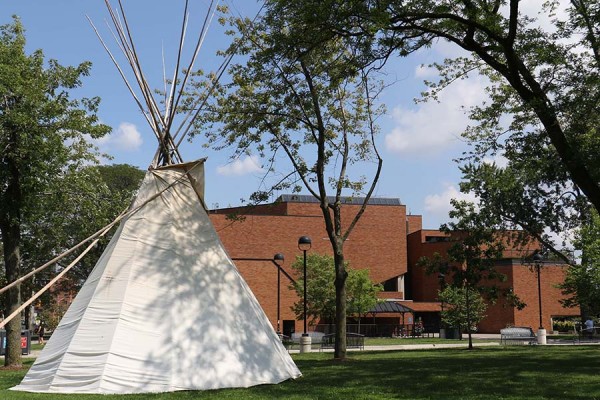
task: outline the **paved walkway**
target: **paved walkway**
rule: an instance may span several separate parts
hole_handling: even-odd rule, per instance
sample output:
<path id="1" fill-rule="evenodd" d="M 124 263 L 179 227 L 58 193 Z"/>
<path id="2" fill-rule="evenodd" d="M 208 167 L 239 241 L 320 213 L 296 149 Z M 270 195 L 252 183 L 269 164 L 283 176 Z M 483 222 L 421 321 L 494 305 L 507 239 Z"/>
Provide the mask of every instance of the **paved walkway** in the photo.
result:
<path id="1" fill-rule="evenodd" d="M 462 341 L 454 340 L 450 343 L 422 344 L 383 345 L 371 346 L 365 346 L 363 351 L 379 351 L 402 350 L 436 349 L 457 348 L 466 348 L 468 345 L 468 335 L 464 334 Z M 481 347 L 500 346 L 500 334 L 478 334 L 472 334 L 473 339 L 478 339 L 472 343 L 474 347 Z M 600 345 L 600 342 L 580 342 L 573 340 L 559 340 L 548 338 L 546 344 L 550 346 L 581 345 Z M 333 352 L 333 349 L 329 349 L 321 350 L 313 348 L 313 352 L 323 351 L 324 352 Z M 299 353 L 298 348 L 289 350 L 290 353 Z M 362 351 L 359 349 L 348 349 L 348 351 Z M 484 341 L 489 339 L 489 343 Z"/>
<path id="2" fill-rule="evenodd" d="M 355 349 L 351 348 L 347 351 L 385 351 L 408 350 L 431 349 L 461 348 L 466 348 L 468 345 L 468 341 L 461 341 L 463 342 L 435 344 L 417 344 L 395 345 L 388 345 L 366 346 L 362 349 Z M 499 342 L 486 342 L 482 343 L 473 343 L 473 347 L 495 346 L 499 346 Z M 333 352 L 333 349 L 329 349 L 319 350 L 313 349 L 312 352 Z M 299 349 L 293 349 L 288 351 L 291 353 L 299 353 Z"/>
<path id="3" fill-rule="evenodd" d="M 434 349 L 459 348 L 464 348 L 468 346 L 468 335 L 463 335 L 463 341 L 454 341 L 451 343 L 419 344 L 383 345 L 365 346 L 363 351 L 380 351 L 403 350 Z M 500 346 L 500 334 L 472 334 L 474 339 L 478 339 L 472 344 L 476 347 Z M 579 343 L 575 341 L 565 340 L 560 341 L 549 339 L 547 345 L 573 345 L 577 344 L 586 345 L 600 345 L 600 342 L 583 342 Z M 23 358 L 37 358 L 41 350 L 34 350 L 28 355 L 24 355 Z M 289 353 L 299 353 L 299 349 L 290 349 Z M 333 352 L 333 349 L 326 349 L 322 352 Z M 362 351 L 358 349 L 348 349 L 348 351 Z M 322 351 L 314 348 L 312 352 L 317 352 Z M 491 340 L 488 342 L 480 342 L 480 340 L 487 340 Z"/>

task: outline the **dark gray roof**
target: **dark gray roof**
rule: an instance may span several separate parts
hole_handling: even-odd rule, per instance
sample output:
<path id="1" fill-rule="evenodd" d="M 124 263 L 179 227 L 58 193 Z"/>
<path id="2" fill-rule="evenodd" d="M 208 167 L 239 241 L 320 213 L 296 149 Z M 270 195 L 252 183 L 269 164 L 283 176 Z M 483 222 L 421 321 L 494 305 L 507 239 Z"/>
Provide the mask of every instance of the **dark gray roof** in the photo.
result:
<path id="1" fill-rule="evenodd" d="M 395 302 L 389 301 L 379 303 L 373 308 L 368 313 L 402 313 L 413 312 L 413 310 L 401 304 Z"/>
<path id="2" fill-rule="evenodd" d="M 286 202 L 311 203 L 318 203 L 318 201 L 315 197 L 311 195 L 289 194 L 283 194 L 275 201 Z M 368 204 L 371 205 L 384 205 L 397 206 L 402 205 L 399 198 L 392 198 L 374 197 L 370 197 Z M 365 197 L 342 196 L 341 200 L 343 204 L 362 205 Z M 334 201 L 334 197 L 329 195 L 328 199 L 331 203 Z"/>

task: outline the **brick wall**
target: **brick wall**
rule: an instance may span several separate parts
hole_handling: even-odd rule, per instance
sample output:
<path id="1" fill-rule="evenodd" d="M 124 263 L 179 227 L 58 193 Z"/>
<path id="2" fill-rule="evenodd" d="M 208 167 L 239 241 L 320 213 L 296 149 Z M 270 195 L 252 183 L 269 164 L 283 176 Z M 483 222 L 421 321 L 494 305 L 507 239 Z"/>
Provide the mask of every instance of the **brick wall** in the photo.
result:
<path id="1" fill-rule="evenodd" d="M 220 210 L 209 214 L 212 222 L 231 258 L 256 258 L 271 259 L 275 253 L 282 253 L 286 257 L 283 267 L 288 273 L 292 273 L 290 266 L 296 257 L 302 257 L 302 253 L 297 246 L 299 236 L 307 235 L 313 240 L 310 251 L 322 254 L 332 254 L 331 245 L 328 239 L 321 210 L 317 203 L 291 203 L 280 203 L 275 207 L 262 206 L 253 209 L 251 215 L 246 215 L 244 220 L 234 222 L 227 220 L 226 215 L 232 210 Z M 368 268 L 373 282 L 381 282 L 406 273 L 407 269 L 406 225 L 406 206 L 369 205 L 344 246 L 346 259 L 354 269 Z M 236 265 L 254 293 L 273 325 L 276 326 L 277 269 L 270 261 L 236 261 Z M 281 295 L 281 320 L 295 320 L 290 308 L 297 298 L 294 292 L 288 288 L 287 279 L 282 274 Z M 359 209 L 358 205 L 343 205 L 342 222 L 345 228 Z M 296 323 L 296 332 L 302 330 L 302 320 Z M 277 215 L 268 215 L 272 211 Z"/>
<path id="2" fill-rule="evenodd" d="M 420 215 L 408 215 L 407 218 L 407 234 L 410 234 L 414 232 L 419 231 L 422 229 L 422 216 Z"/>
<path id="3" fill-rule="evenodd" d="M 542 320 L 543 327 L 549 331 L 552 329 L 551 324 L 551 318 L 558 316 L 576 316 L 580 315 L 580 308 L 563 308 L 558 301 L 564 297 L 556 286 L 559 283 L 563 282 L 567 267 L 559 265 L 545 264 L 541 269 L 541 276 Z M 522 326 L 530 326 L 536 330 L 539 326 L 539 315 L 537 275 L 535 268 L 525 265 L 516 265 L 513 272 L 513 276 L 515 287 L 515 291 L 523 301 L 527 303 L 527 307 L 519 311 L 515 311 L 515 325 Z"/>
<path id="4" fill-rule="evenodd" d="M 528 326 L 537 329 L 539 324 L 538 290 L 536 273 L 527 265 L 522 265 L 519 259 L 508 259 L 500 261 L 496 268 L 507 277 L 507 281 L 493 283 L 502 291 L 512 287 L 515 294 L 528 305 L 522 310 L 517 310 L 502 297 L 494 304 L 490 304 L 487 310 L 486 316 L 479 325 L 480 332 L 489 333 L 496 333 L 507 325 Z M 411 291 L 413 301 L 437 301 L 437 292 L 441 286 L 436 275 L 427 275 L 423 268 L 416 265 L 419 258 L 423 256 L 432 257 L 436 251 L 444 257 L 448 248 L 452 244 L 447 242 L 425 242 L 427 236 L 436 237 L 436 232 L 443 237 L 440 231 L 421 230 L 409 234 L 407 239 L 408 253 L 408 269 L 412 284 Z M 542 301 L 542 315 L 544 328 L 551 331 L 551 318 L 558 316 L 576 316 L 580 313 L 579 308 L 563 308 L 559 301 L 563 297 L 556 285 L 564 281 L 566 266 L 548 264 L 543 267 L 541 275 Z"/>

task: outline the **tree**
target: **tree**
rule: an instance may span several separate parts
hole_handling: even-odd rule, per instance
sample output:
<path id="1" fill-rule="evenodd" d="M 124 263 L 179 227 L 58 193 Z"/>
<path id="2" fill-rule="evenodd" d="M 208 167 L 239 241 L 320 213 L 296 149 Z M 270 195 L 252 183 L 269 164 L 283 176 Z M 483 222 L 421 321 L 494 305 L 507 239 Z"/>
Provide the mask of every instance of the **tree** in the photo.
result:
<path id="1" fill-rule="evenodd" d="M 307 279 L 306 283 L 307 287 L 307 323 L 312 326 L 316 321 L 320 320 L 335 321 L 335 288 L 333 284 L 335 274 L 333 257 L 326 255 L 322 255 L 315 253 L 311 253 L 307 255 Z M 304 308 L 304 280 L 303 275 L 304 261 L 302 257 L 296 257 L 295 261 L 292 265 L 292 269 L 295 271 L 298 278 L 291 286 L 296 292 L 299 298 L 292 308 L 298 320 L 302 320 Z"/>
<path id="2" fill-rule="evenodd" d="M 127 164 L 115 164 L 111 165 L 101 165 L 94 167 L 99 173 L 103 181 L 110 191 L 109 200 L 115 202 L 115 208 L 123 208 L 128 206 L 136 192 L 138 190 L 145 175 L 145 171 L 141 170 L 134 166 Z"/>
<path id="3" fill-rule="evenodd" d="M 314 37 L 307 34 L 306 41 L 317 47 L 323 37 L 339 37 L 361 41 L 361 58 L 365 63 L 386 61 L 392 54 L 407 55 L 416 50 L 426 48 L 438 41 L 445 41 L 466 52 L 466 56 L 453 58 L 431 65 L 439 70 L 441 80 L 430 83 L 428 98 L 436 99 L 439 91 L 456 80 L 478 73 L 488 78 L 489 101 L 469 111 L 474 124 L 463 135 L 473 147 L 461 160 L 464 179 L 460 189 L 474 192 L 481 200 L 480 206 L 488 212 L 501 216 L 506 229 L 524 229 L 565 261 L 571 262 L 545 232 L 561 233 L 578 226 L 587 216 L 589 206 L 600 211 L 600 163 L 595 151 L 600 145 L 598 128 L 600 85 L 600 23 L 598 2 L 589 0 L 572 0 L 563 15 L 557 11 L 561 2 L 554 0 L 545 2 L 539 14 L 551 17 L 546 27 L 525 11 L 519 0 L 499 1 L 408 0 L 368 1 L 304 0 L 305 13 L 296 14 L 296 23 L 320 33 Z M 506 167 L 489 162 L 498 157 L 504 157 Z"/>
<path id="4" fill-rule="evenodd" d="M 73 219 L 69 224 L 71 233 L 65 242 L 65 248 L 70 248 L 83 238 L 90 236 L 101 227 L 107 225 L 114 220 L 118 215 L 129 207 L 146 173 L 136 167 L 126 164 L 114 164 L 112 165 L 101 165 L 89 167 L 89 174 L 98 174 L 100 179 L 96 185 L 96 190 L 91 186 L 80 199 L 86 202 L 73 211 Z M 117 227 L 116 225 L 112 231 L 106 234 L 71 273 L 71 290 L 78 290 L 87 278 L 92 269 L 96 264 Z M 85 224 L 81 220 L 87 218 Z M 102 190 L 97 189 L 102 186 Z"/>
<path id="5" fill-rule="evenodd" d="M 567 307 L 581 306 L 582 316 L 600 316 L 600 218 L 597 213 L 593 212 L 589 221 L 584 224 L 576 236 L 575 247 L 581 251 L 581 263 L 568 269 L 565 281 L 559 285 L 563 294 L 567 297 L 560 302 Z"/>
<path id="6" fill-rule="evenodd" d="M 382 162 L 375 144 L 376 127 L 375 120 L 380 111 L 372 104 L 381 87 L 372 83 L 371 75 L 376 71 L 362 68 L 350 41 L 322 39 L 318 47 L 306 47 L 305 40 L 310 36 L 319 36 L 318 31 L 306 31 L 303 25 L 296 22 L 294 13 L 306 12 L 301 4 L 282 2 L 266 2 L 264 15 L 255 21 L 232 19 L 231 23 L 242 36 L 235 40 L 227 53 L 243 56 L 247 63 L 234 65 L 230 68 L 231 84 L 219 88 L 216 103 L 200 121 L 200 127 L 210 130 L 210 122 L 215 123 L 214 130 L 208 134 L 209 144 L 221 149 L 227 146 L 235 146 L 235 157 L 254 151 L 263 157 L 265 170 L 277 179 L 274 185 L 253 194 L 250 199 L 255 202 L 266 200 L 272 191 L 291 188 L 295 192 L 306 189 L 319 201 L 328 237 L 332 247 L 335 263 L 336 315 L 336 340 L 334 356 L 338 360 L 346 357 L 346 281 L 348 274 L 345 266 L 344 245 L 365 210 L 379 178 Z M 362 204 L 356 213 L 342 217 L 344 198 L 363 195 Z M 287 162 L 288 172 L 280 165 Z"/>
<path id="7" fill-rule="evenodd" d="M 478 291 L 465 287 L 448 286 L 438 293 L 440 301 L 444 303 L 445 307 L 441 314 L 442 321 L 450 327 L 454 327 L 458 328 L 460 332 L 466 331 L 470 333 L 474 331 L 477 325 L 485 316 L 487 305 L 484 299 Z"/>
<path id="8" fill-rule="evenodd" d="M 90 236 L 101 227 L 107 225 L 129 206 L 136 191 L 139 187 L 145 173 L 137 168 L 126 164 L 114 165 L 88 166 L 76 171 L 70 171 L 57 178 L 46 188 L 45 195 L 40 198 L 40 206 L 31 212 L 26 214 L 23 223 L 25 233 L 23 237 L 23 267 L 26 272 L 43 264 L 53 257 L 73 247 L 83 239 Z M 86 279 L 107 245 L 115 229 L 103 236 L 98 243 L 78 264 L 71 272 L 69 276 L 56 283 L 56 290 L 76 293 Z M 46 270 L 37 275 L 32 289 L 37 291 L 64 265 L 70 264 L 78 254 L 72 254 L 62 259 L 52 271 Z M 42 296 L 42 307 L 51 306 L 55 296 Z"/>
<path id="9" fill-rule="evenodd" d="M 24 273 L 21 259 L 22 223 L 27 213 L 39 208 L 41 196 L 56 178 L 96 160 L 96 152 L 87 138 L 98 138 L 109 132 L 110 128 L 99 123 L 96 114 L 100 98 L 84 98 L 76 100 L 70 98 L 69 91 L 82 85 L 81 78 L 89 74 L 91 64 L 86 62 L 74 67 L 64 67 L 54 60 L 50 60 L 45 67 L 43 53 L 39 49 L 28 56 L 25 52 L 25 42 L 24 29 L 16 16 L 13 23 L 0 27 L 0 150 L 0 230 L 3 245 L 5 276 L 10 283 Z M 21 365 L 20 342 L 21 320 L 16 318 L 6 325 L 7 339 L 6 366 L 17 366 Z M 5 293 L 5 316 L 21 306 L 21 291 L 18 285 Z"/>
<path id="10" fill-rule="evenodd" d="M 361 270 L 349 270 L 349 274 L 347 282 L 347 307 L 349 315 L 358 315 L 358 333 L 360 333 L 360 328 L 361 318 L 365 316 L 368 312 L 374 308 L 378 302 L 378 293 L 384 290 L 382 284 L 374 284 L 369 277 L 369 272 L 366 268 Z"/>
<path id="11" fill-rule="evenodd" d="M 458 46 L 470 53 L 471 57 L 456 58 L 439 67 L 445 77 L 455 79 L 474 69 L 491 78 L 490 92 L 492 103 L 487 107 L 476 108 L 474 114 L 482 123 L 471 138 L 481 145 L 474 150 L 477 156 L 503 148 L 508 155 L 518 156 L 521 151 L 540 160 L 550 155 L 567 173 L 574 186 L 583 193 L 596 209 L 600 211 L 600 165 L 592 149 L 599 144 L 597 129 L 600 61 L 598 5 L 595 1 L 572 0 L 566 21 L 554 20 L 556 31 L 545 31 L 534 23 L 534 19 L 522 13 L 519 0 L 511 0 L 505 9 L 502 2 L 483 2 L 432 0 L 426 1 L 387 2 L 388 18 L 381 27 L 386 37 L 382 43 L 399 45 L 415 36 L 428 43 L 439 37 Z M 499 116 L 509 113 L 513 118 L 509 131 L 509 148 L 503 147 L 503 135 L 506 131 L 500 123 Z M 559 1 L 546 2 L 543 12 L 555 13 Z M 450 82 L 446 78 L 442 84 Z"/>
<path id="12" fill-rule="evenodd" d="M 330 322 L 336 322 L 336 294 L 334 282 L 335 271 L 334 264 L 334 257 L 315 253 L 307 254 L 307 315 L 310 325 L 321 319 Z M 370 280 L 368 270 L 364 269 L 356 270 L 345 264 L 348 275 L 346 286 L 347 292 L 347 309 L 349 315 L 356 314 L 360 317 L 373 308 L 377 302 L 377 295 L 382 289 L 381 284 L 375 284 Z M 292 264 L 292 268 L 299 277 L 291 286 L 296 292 L 299 298 L 292 308 L 298 319 L 303 319 L 304 301 L 304 280 L 303 275 L 304 261 L 302 257 L 297 257 L 296 261 Z"/>
<path id="13" fill-rule="evenodd" d="M 445 40 L 467 51 L 470 56 L 456 58 L 437 65 L 443 79 L 432 85 L 432 95 L 456 79 L 465 78 L 472 70 L 489 77 L 489 103 L 471 109 L 470 116 L 477 123 L 464 133 L 472 145 L 472 152 L 462 159 L 464 179 L 462 190 L 476 192 L 486 210 L 502 216 L 507 226 L 519 227 L 528 231 L 559 255 L 560 251 L 543 232 L 547 228 L 559 233 L 577 226 L 587 213 L 588 204 L 600 211 L 600 164 L 594 150 L 600 143 L 598 131 L 598 98 L 600 94 L 600 63 L 598 2 L 586 0 L 572 0 L 565 17 L 557 16 L 558 1 L 547 1 L 541 13 L 552 15 L 554 27 L 545 30 L 521 9 L 523 3 L 516 0 L 487 2 L 433 0 L 378 3 L 376 14 L 386 13 L 387 17 L 379 19 L 383 37 L 379 44 L 389 49 L 428 44 L 438 39 Z M 508 161 L 506 167 L 500 168 L 487 160 L 501 155 Z"/>

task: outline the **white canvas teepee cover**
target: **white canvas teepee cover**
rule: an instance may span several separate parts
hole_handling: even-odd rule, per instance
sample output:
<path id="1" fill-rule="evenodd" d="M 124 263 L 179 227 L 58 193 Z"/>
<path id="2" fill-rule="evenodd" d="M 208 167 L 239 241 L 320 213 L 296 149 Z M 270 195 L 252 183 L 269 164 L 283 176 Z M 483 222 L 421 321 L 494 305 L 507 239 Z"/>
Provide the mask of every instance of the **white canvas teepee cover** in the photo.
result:
<path id="1" fill-rule="evenodd" d="M 170 187 L 123 221 L 83 287 L 38 358 L 16 390 L 35 392 L 78 393 L 133 393 L 244 387 L 260 384 L 275 383 L 300 376 L 299 371 L 280 341 L 253 294 L 226 253 L 201 203 L 203 187 L 203 167 L 202 162 L 176 165 L 148 171 L 132 208 Z"/>

